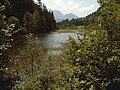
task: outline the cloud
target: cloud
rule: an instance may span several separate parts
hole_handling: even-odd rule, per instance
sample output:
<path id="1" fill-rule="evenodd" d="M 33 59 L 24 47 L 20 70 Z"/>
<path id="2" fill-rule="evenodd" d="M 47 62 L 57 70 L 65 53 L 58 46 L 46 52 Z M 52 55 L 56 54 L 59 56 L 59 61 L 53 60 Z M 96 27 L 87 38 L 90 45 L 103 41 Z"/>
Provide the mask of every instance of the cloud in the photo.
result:
<path id="1" fill-rule="evenodd" d="M 99 6 L 97 3 L 97 0 L 93 0 L 95 1 L 92 0 L 92 3 L 91 2 L 90 4 L 91 0 L 80 0 L 78 3 L 78 0 L 42 0 L 42 2 L 44 2 L 46 6 L 50 9 L 54 10 L 58 10 L 62 12 L 63 14 L 72 13 L 80 17 L 86 16 L 87 15 L 95 11 L 96 11 Z M 83 4 L 84 2 L 84 6 Z"/>
<path id="2" fill-rule="evenodd" d="M 71 12 L 77 15 L 78 16 L 82 16 L 80 17 L 85 16 L 93 12 L 94 9 L 95 11 L 96 5 L 97 4 L 92 4 L 88 6 L 82 6 L 82 4 L 74 2 L 73 0 L 69 0 L 68 3 L 65 4 L 63 8 L 62 6 L 62 11 L 65 13 L 70 13 Z"/>
<path id="3" fill-rule="evenodd" d="M 60 8 L 61 7 L 65 5 L 65 4 L 64 0 L 50 0 L 53 4 L 54 5 Z"/>

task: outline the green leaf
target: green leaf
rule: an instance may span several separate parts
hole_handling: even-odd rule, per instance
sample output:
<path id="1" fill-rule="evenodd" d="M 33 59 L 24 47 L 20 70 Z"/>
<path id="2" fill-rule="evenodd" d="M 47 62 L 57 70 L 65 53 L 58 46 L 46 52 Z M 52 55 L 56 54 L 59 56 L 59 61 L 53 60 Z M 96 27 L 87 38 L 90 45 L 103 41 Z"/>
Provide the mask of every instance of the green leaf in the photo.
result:
<path id="1" fill-rule="evenodd" d="M 6 5 L 2 5 L 1 7 L 0 5 L 0 11 L 4 11 L 6 9 L 5 6 Z"/>

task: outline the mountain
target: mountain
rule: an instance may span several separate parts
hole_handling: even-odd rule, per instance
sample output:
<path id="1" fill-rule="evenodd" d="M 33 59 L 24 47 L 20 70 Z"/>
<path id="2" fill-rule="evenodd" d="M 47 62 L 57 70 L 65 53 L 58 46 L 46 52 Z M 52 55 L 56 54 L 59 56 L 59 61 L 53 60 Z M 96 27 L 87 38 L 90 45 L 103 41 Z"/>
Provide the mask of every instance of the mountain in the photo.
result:
<path id="1" fill-rule="evenodd" d="M 74 18 L 75 19 L 80 18 L 78 17 L 72 13 L 70 13 L 65 15 L 64 14 L 64 19 L 69 19 L 70 20 Z"/>
<path id="2" fill-rule="evenodd" d="M 53 12 L 56 22 L 59 22 L 63 20 L 64 19 L 64 15 L 59 11 L 57 10 L 53 10 Z"/>
<path id="3" fill-rule="evenodd" d="M 56 22 L 58 22 L 68 19 L 70 20 L 74 18 L 75 19 L 80 18 L 72 13 L 67 14 L 63 15 L 60 11 L 56 10 L 53 10 L 54 15 Z"/>

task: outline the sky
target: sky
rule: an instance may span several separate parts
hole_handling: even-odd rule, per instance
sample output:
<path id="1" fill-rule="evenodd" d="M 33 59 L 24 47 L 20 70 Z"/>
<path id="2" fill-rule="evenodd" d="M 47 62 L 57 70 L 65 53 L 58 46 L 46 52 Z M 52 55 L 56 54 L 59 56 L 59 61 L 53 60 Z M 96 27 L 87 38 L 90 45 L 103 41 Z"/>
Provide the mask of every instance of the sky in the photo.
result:
<path id="1" fill-rule="evenodd" d="M 98 5 L 97 0 L 42 0 L 40 1 L 46 5 L 48 9 L 53 10 L 58 10 L 64 14 L 72 13 L 78 16 L 79 17 L 84 17 L 92 13 L 98 9 L 99 7 L 99 3 Z M 38 0 L 34 0 L 36 1 Z"/>

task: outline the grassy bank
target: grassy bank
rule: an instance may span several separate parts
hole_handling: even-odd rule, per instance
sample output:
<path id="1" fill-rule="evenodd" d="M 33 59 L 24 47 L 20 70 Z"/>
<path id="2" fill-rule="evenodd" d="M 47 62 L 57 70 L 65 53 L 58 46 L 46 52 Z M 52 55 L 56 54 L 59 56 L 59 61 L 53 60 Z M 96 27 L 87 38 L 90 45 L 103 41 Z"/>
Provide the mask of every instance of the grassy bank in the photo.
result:
<path id="1" fill-rule="evenodd" d="M 61 28 L 56 30 L 56 32 L 61 33 L 68 33 L 69 32 L 74 33 L 83 34 L 84 32 L 84 26 L 75 26 L 73 27 Z"/>

